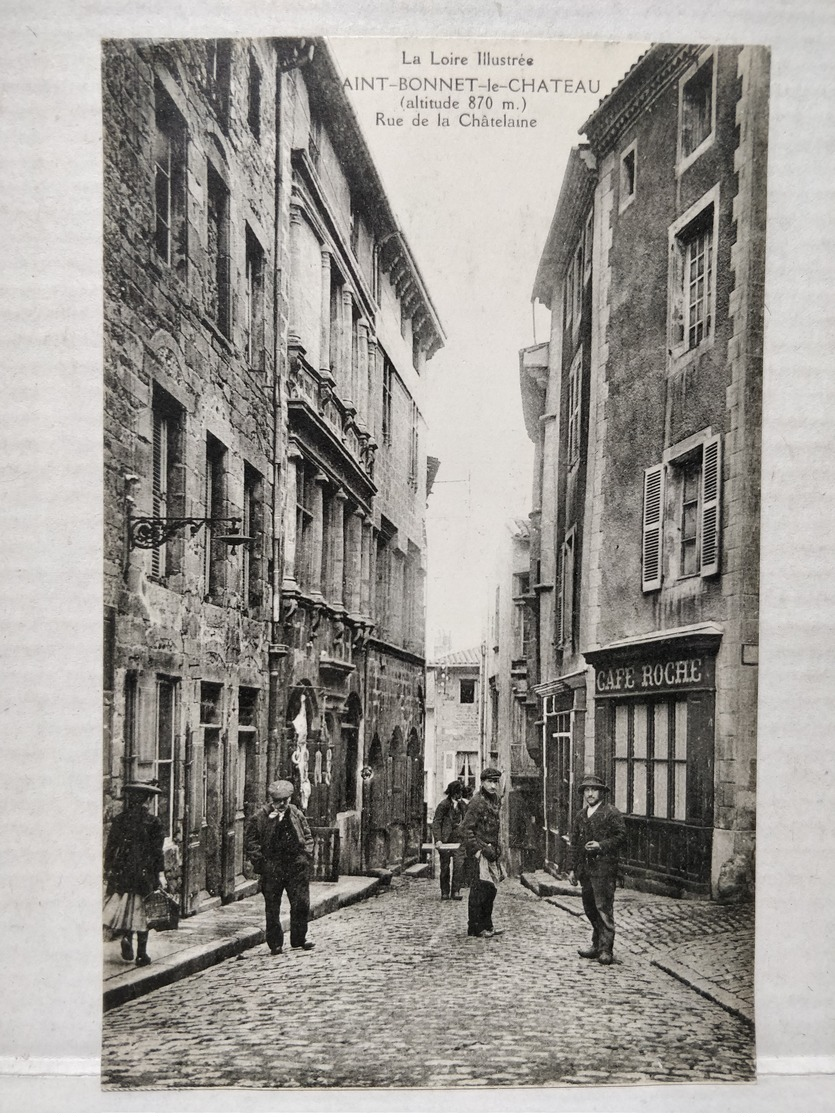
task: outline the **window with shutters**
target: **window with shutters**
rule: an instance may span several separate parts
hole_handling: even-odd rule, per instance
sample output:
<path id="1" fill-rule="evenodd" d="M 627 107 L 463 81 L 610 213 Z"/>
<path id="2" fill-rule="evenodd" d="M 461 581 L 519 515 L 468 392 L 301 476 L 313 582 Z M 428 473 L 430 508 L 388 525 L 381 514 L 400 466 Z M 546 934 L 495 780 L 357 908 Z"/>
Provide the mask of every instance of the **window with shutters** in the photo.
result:
<path id="1" fill-rule="evenodd" d="M 689 166 L 712 144 L 715 133 L 716 107 L 716 75 L 715 52 L 711 51 L 698 60 L 683 76 L 679 85 L 679 117 L 677 170 L 679 174 Z"/>
<path id="2" fill-rule="evenodd" d="M 384 353 L 383 358 L 382 397 L 382 413 L 381 428 L 383 443 L 389 446 L 392 436 L 392 401 L 393 379 L 393 366 L 388 358 Z"/>
<path id="3" fill-rule="evenodd" d="M 459 685 L 459 700 L 461 704 L 471 704 L 475 703 L 476 691 L 476 679 L 461 679 Z"/>
<path id="4" fill-rule="evenodd" d="M 576 354 L 571 366 L 568 379 L 567 434 L 567 457 L 569 468 L 579 461 L 581 440 L 580 430 L 581 426 L 582 374 L 582 347 Z"/>
<path id="5" fill-rule="evenodd" d="M 564 279 L 564 305 L 565 327 L 566 333 L 579 327 L 582 310 L 585 271 L 584 264 L 584 235 L 575 248 Z"/>
<path id="6" fill-rule="evenodd" d="M 154 776 L 161 790 L 160 796 L 155 796 L 155 810 L 165 829 L 166 836 L 173 834 L 174 816 L 174 770 L 176 746 L 177 705 L 179 680 L 161 676 L 157 680 L 156 707 L 155 758 L 155 769 Z"/>
<path id="7" fill-rule="evenodd" d="M 187 131 L 185 123 L 158 78 L 155 87 L 155 123 L 153 143 L 154 187 L 154 246 L 157 258 L 181 276 L 185 276 L 187 256 L 186 186 Z"/>
<path id="8" fill-rule="evenodd" d="M 264 266 L 264 251 L 253 231 L 247 226 L 246 231 L 245 288 L 245 320 L 246 350 L 248 363 L 251 369 L 263 370 L 264 365 L 265 299 Z"/>
<path id="9" fill-rule="evenodd" d="M 227 518 L 226 501 L 227 479 L 226 473 L 227 451 L 225 446 L 211 434 L 207 434 L 206 447 L 205 497 L 206 515 L 214 522 Z M 227 548 L 217 537 L 223 534 L 224 526 L 214 527 L 212 521 L 205 525 L 205 592 L 209 600 L 216 600 L 223 594 L 226 583 Z"/>
<path id="10" fill-rule="evenodd" d="M 576 527 L 572 526 L 566 535 L 561 548 L 559 593 L 558 598 L 558 644 L 566 651 L 572 650 L 574 639 L 574 604 Z"/>
<path id="11" fill-rule="evenodd" d="M 313 551 L 313 531 L 314 477 L 317 470 L 309 463 L 299 458 L 296 469 L 296 524 L 295 577 L 298 584 L 304 590 L 309 586 L 313 573 L 312 567 Z"/>
<path id="12" fill-rule="evenodd" d="M 645 470 L 644 475 L 642 541 L 642 591 L 648 592 L 660 589 L 662 578 L 662 564 L 664 473 L 664 466 L 660 464 Z"/>
<path id="13" fill-rule="evenodd" d="M 259 610 L 263 603 L 263 511 L 264 507 L 263 480 L 261 473 L 245 461 L 244 466 L 243 534 L 252 539 L 252 543 L 242 548 L 242 569 L 243 577 L 242 596 L 245 607 L 251 610 Z"/>
<path id="14" fill-rule="evenodd" d="M 231 328 L 230 245 L 230 204 L 229 191 L 217 171 L 209 163 L 208 172 L 206 301 L 206 313 L 225 337 L 229 337 Z"/>
<path id="15" fill-rule="evenodd" d="M 152 402 L 152 516 L 163 519 L 184 514 L 184 473 L 183 454 L 184 432 L 184 410 L 160 385 L 154 384 Z M 182 538 L 177 537 L 151 550 L 151 577 L 161 579 L 180 571 L 182 556 Z"/>
<path id="16" fill-rule="evenodd" d="M 670 228 L 669 353 L 674 364 L 703 350 L 712 344 L 714 334 L 716 295 L 716 218 L 718 206 L 718 186 L 702 199 Z"/>
<path id="17" fill-rule="evenodd" d="M 642 563 L 642 589 L 647 592 L 659 589 L 665 577 L 672 582 L 682 579 L 718 575 L 720 566 L 721 480 L 721 437 L 708 435 L 688 439 L 665 453 L 665 462 L 645 470 L 644 480 Z"/>

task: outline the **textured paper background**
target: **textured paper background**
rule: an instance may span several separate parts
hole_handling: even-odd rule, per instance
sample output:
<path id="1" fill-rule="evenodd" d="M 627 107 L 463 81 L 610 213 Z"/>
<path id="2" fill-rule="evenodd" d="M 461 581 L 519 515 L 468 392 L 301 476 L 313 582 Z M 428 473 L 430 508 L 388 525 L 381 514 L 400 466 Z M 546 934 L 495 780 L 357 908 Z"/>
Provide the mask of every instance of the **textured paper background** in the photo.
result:
<path id="1" fill-rule="evenodd" d="M 2 596 L 3 837 L 0 954 L 4 1010 L 0 1017 L 0 1104 L 5 1108 L 82 1110 L 286 1108 L 443 1109 L 831 1109 L 835 1058 L 832 950 L 835 922 L 830 881 L 833 858 L 830 672 L 833 611 L 833 333 L 833 129 L 830 62 L 835 55 L 835 7 L 828 0 L 625 3 L 375 0 L 369 3 L 153 2 L 6 0 L 0 12 L 3 258 L 2 377 Z M 100 1034 L 101 320 L 100 297 L 101 189 L 98 40 L 104 36 L 252 35 L 273 33 L 580 37 L 680 41 L 764 42 L 772 46 L 763 506 L 761 685 L 759 757 L 757 993 L 758 1085 L 479 1093 L 292 1095 L 218 1093 L 99 1095 L 97 1073 Z"/>

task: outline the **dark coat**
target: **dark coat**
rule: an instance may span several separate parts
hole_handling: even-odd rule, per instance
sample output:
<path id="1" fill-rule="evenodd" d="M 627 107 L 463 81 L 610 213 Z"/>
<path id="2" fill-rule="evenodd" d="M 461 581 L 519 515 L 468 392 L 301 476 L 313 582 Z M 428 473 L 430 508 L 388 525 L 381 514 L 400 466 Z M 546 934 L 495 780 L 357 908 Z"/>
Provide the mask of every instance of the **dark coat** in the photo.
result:
<path id="1" fill-rule="evenodd" d="M 272 845 L 273 832 L 279 819 L 268 818 L 274 809 L 271 805 L 266 805 L 254 813 L 245 826 L 245 855 L 252 865 L 255 872 L 262 874 L 268 861 L 268 853 Z M 300 852 L 312 857 L 314 849 L 314 843 L 309 824 L 303 812 L 297 807 L 291 804 L 287 808 L 290 814 L 290 819 L 300 846 Z"/>
<path id="2" fill-rule="evenodd" d="M 474 795 L 467 808 L 462 825 L 462 834 L 465 849 L 468 855 L 474 856 L 487 846 L 492 846 L 496 856 L 492 858 L 488 856 L 488 860 L 496 860 L 501 852 L 499 841 L 500 815 L 500 801 L 498 796 L 490 798 L 481 791 Z"/>
<path id="3" fill-rule="evenodd" d="M 460 842 L 462 838 L 462 825 L 466 810 L 466 803 L 461 800 L 456 801 L 446 796 L 438 805 L 435 811 L 432 824 L 432 833 L 435 840 L 445 843 Z"/>
<path id="4" fill-rule="evenodd" d="M 143 806 L 126 809 L 113 819 L 105 848 L 104 865 L 108 894 L 135 894 L 145 897 L 157 887 L 159 873 L 164 871 L 163 845 L 164 841 L 164 829 L 161 821 Z"/>
<path id="5" fill-rule="evenodd" d="M 624 844 L 626 835 L 625 822 L 622 813 L 609 803 L 602 803 L 589 818 L 585 805 L 575 816 L 572 829 L 571 855 L 573 871 L 579 879 L 605 875 L 613 877 L 617 874 L 619 855 Z M 585 844 L 593 840 L 599 842 L 602 850 L 598 853 L 586 853 Z"/>

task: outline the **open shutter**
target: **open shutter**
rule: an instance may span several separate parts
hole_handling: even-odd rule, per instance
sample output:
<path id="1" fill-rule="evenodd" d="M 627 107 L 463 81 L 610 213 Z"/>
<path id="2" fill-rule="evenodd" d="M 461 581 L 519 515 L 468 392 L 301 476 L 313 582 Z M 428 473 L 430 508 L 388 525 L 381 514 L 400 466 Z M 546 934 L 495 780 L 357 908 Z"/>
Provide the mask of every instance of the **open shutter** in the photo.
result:
<path id="1" fill-rule="evenodd" d="M 167 511 L 168 439 L 168 420 L 156 407 L 153 411 L 152 484 L 152 515 L 156 517 L 167 517 Z M 151 561 L 151 572 L 153 577 L 159 577 L 166 572 L 166 556 L 164 544 L 152 550 Z"/>
<path id="2" fill-rule="evenodd" d="M 573 644 L 574 628 L 574 556 L 575 534 L 573 527 L 564 544 L 561 614 L 562 634 L 562 643 L 569 647 Z"/>
<path id="3" fill-rule="evenodd" d="M 662 560 L 663 498 L 664 466 L 660 464 L 645 470 L 644 479 L 643 519 L 642 536 L 642 591 L 647 593 L 661 588 Z"/>
<path id="4" fill-rule="evenodd" d="M 555 630 L 557 638 L 558 646 L 562 646 L 564 642 L 564 619 L 565 611 L 564 607 L 565 561 L 566 557 L 565 544 L 563 543 L 560 548 L 559 573 L 556 600 Z"/>
<path id="5" fill-rule="evenodd" d="M 722 465 L 721 458 L 721 437 L 717 436 L 705 442 L 703 450 L 702 477 L 702 488 L 700 505 L 701 513 L 701 557 L 700 572 L 703 577 L 712 576 L 719 574 L 720 556 L 720 524 L 721 510 L 720 506 Z"/>

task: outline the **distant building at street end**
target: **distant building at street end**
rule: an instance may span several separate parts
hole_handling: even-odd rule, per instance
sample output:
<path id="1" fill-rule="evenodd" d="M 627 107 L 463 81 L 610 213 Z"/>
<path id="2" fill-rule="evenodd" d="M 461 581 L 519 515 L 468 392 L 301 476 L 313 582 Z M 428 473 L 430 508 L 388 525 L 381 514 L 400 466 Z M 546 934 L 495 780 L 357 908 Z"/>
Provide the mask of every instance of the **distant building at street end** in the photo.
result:
<path id="1" fill-rule="evenodd" d="M 538 763 L 541 753 L 541 737 L 537 724 L 537 699 L 528 690 L 529 661 L 535 632 L 533 603 L 537 600 L 531 588 L 530 563 L 530 523 L 526 517 L 507 522 L 497 554 L 497 569 L 491 605 L 486 660 L 485 740 L 490 759 L 503 773 L 503 788 L 507 809 L 501 813 L 506 870 L 513 875 L 542 865 L 544 820 L 541 770 Z"/>
<path id="2" fill-rule="evenodd" d="M 429 820 L 450 781 L 460 780 L 469 795 L 478 789 L 480 772 L 487 762 L 484 746 L 484 653 L 481 646 L 440 656 L 427 663 L 425 783 Z"/>
<path id="3" fill-rule="evenodd" d="M 317 836 L 316 873 L 328 874 L 337 849 L 343 873 L 418 857 L 423 814 L 425 517 L 427 482 L 424 415 L 425 365 L 445 340 L 436 312 L 378 177 L 325 41 L 300 39 L 180 40 L 110 40 L 103 46 L 105 418 L 105 822 L 111 817 L 127 780 L 158 780 L 169 878 L 186 914 L 236 898 L 254 889 L 243 848 L 243 826 L 275 777 L 290 777 Z"/>
<path id="4" fill-rule="evenodd" d="M 552 310 L 550 340 L 520 353 L 521 388 L 527 428 L 536 448 L 530 570 L 537 629 L 529 658 L 529 685 L 539 699 L 547 863 L 564 870 L 570 819 L 579 805 L 576 787 L 584 769 L 603 773 L 628 824 L 623 874 L 630 885 L 678 894 L 739 898 L 754 887 L 761 395 L 769 54 L 763 47 L 657 45 L 648 50 L 583 126 L 587 142 L 572 150 L 532 295 Z"/>

